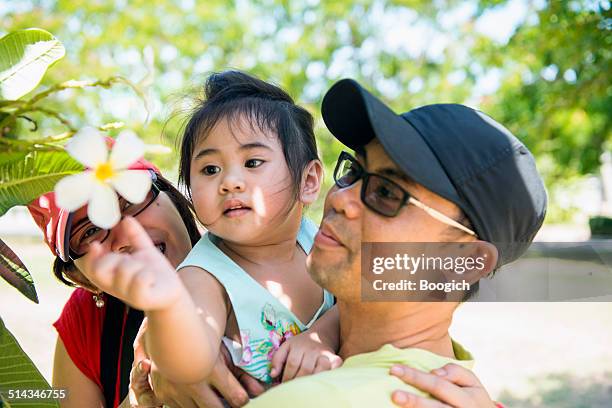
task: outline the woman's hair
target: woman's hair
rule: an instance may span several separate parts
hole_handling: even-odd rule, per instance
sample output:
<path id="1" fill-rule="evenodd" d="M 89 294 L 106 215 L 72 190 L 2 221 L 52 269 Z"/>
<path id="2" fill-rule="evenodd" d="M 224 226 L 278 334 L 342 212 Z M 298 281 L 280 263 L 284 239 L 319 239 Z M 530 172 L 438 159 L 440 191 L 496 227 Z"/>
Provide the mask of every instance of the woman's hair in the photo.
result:
<path id="1" fill-rule="evenodd" d="M 200 238 L 200 234 L 193 213 L 193 208 L 190 202 L 167 180 L 158 173 L 154 183 L 160 190 L 166 193 L 174 205 L 181 217 L 187 230 L 192 246 L 195 245 Z M 78 269 L 72 260 L 65 262 L 58 257 L 56 257 L 53 264 L 53 272 L 57 279 L 69 286 L 75 286 L 78 284 L 73 277 L 75 274 L 80 273 Z"/>
<path id="2" fill-rule="evenodd" d="M 191 198 L 190 177 L 190 169 L 194 148 L 201 139 L 206 137 L 220 120 L 225 119 L 231 124 L 244 116 L 255 127 L 262 131 L 273 131 L 278 136 L 291 177 L 294 200 L 298 200 L 302 174 L 311 160 L 319 160 L 313 126 L 314 126 L 313 116 L 305 109 L 297 105 L 285 91 L 274 85 L 239 71 L 226 71 L 219 73 L 215 73 L 209 76 L 204 86 L 204 98 L 197 101 L 185 128 L 180 149 L 179 182 L 186 186 L 187 194 Z"/>

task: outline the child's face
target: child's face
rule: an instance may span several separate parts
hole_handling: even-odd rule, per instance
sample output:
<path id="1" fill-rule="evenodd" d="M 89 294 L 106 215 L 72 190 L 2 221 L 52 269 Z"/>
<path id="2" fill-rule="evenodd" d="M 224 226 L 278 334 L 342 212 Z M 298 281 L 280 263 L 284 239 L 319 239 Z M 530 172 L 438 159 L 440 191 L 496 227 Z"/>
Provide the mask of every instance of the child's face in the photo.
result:
<path id="1" fill-rule="evenodd" d="M 198 219 L 214 234 L 226 240 L 247 244 L 261 241 L 270 233 L 277 232 L 293 217 L 285 215 L 293 200 L 292 181 L 279 139 L 272 131 L 263 131 L 241 116 L 231 124 L 225 118 L 220 120 L 209 133 L 195 146 L 191 162 L 190 174 L 192 198 Z M 291 213 L 296 211 L 295 205 Z"/>

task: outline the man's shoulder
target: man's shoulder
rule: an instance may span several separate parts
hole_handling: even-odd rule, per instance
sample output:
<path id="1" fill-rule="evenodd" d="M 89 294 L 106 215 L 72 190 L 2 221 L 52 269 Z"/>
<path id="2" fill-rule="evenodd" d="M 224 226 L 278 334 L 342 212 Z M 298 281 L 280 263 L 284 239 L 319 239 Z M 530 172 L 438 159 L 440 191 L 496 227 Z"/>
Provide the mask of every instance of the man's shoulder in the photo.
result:
<path id="1" fill-rule="evenodd" d="M 289 404 L 293 407 L 311 407 L 315 406 L 319 408 L 336 407 L 384 406 L 379 399 L 386 400 L 388 381 L 394 382 L 394 377 L 388 376 L 388 369 L 382 369 L 376 365 L 355 367 L 348 365 L 333 370 L 298 378 L 273 388 L 251 402 L 248 407 L 252 408 L 265 407 L 281 407 Z M 377 401 L 374 406 L 370 400 L 373 395 Z"/>
<path id="2" fill-rule="evenodd" d="M 423 396 L 427 395 L 404 383 L 396 377 L 389 374 L 390 368 L 395 364 L 404 364 L 427 372 L 435 368 L 439 368 L 449 362 L 454 362 L 469 367 L 470 361 L 460 361 L 440 356 L 425 350 L 415 348 L 401 349 L 388 344 L 375 351 L 355 355 L 346 359 L 344 363 L 340 368 L 293 380 L 275 387 L 252 401 L 248 406 L 253 408 L 264 407 L 282 407 L 288 404 L 297 407 L 364 407 L 392 407 L 391 394 L 397 388 Z"/>
<path id="3" fill-rule="evenodd" d="M 344 400 L 342 389 L 336 385 L 334 379 L 338 374 L 338 369 L 334 370 L 298 378 L 279 385 L 271 389 L 260 396 L 252 400 L 248 405 L 249 408 L 290 406 L 296 408 L 317 406 L 321 407 L 330 406 L 341 406 Z"/>

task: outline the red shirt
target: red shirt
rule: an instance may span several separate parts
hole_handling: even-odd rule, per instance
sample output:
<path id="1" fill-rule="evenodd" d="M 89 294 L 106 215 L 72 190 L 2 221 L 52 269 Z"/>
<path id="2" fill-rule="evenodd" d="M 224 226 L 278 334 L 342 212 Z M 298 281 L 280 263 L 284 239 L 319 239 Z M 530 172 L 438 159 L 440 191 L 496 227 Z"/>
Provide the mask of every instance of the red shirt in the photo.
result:
<path id="1" fill-rule="evenodd" d="M 66 303 L 58 320 L 53 324 L 71 359 L 81 372 L 95 383 L 102 390 L 100 363 L 100 353 L 103 324 L 106 310 L 105 306 L 101 308 L 96 307 L 91 292 L 81 288 L 77 288 Z"/>
<path id="2" fill-rule="evenodd" d="M 142 321 L 142 311 L 132 310 L 120 301 L 109 296 L 105 296 L 105 305 L 101 308 L 96 307 L 92 293 L 78 287 L 67 302 L 59 318 L 54 324 L 71 360 L 85 376 L 96 384 L 104 395 L 107 406 L 116 408 L 128 393 L 129 374 L 132 366 L 133 354 L 131 347 L 127 348 L 123 346 L 132 344 Z M 103 354 L 110 360 L 101 362 L 101 358 Z M 113 316 L 105 316 L 112 312 Z M 109 343 L 102 344 L 103 340 Z M 108 328 L 109 332 L 105 333 Z"/>

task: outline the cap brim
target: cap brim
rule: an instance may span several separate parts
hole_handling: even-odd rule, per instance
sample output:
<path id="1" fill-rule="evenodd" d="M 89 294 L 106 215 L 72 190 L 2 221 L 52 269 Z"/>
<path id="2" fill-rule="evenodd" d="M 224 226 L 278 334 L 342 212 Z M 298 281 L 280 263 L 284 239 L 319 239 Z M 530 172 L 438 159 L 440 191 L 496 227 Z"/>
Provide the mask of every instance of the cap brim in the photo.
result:
<path id="1" fill-rule="evenodd" d="M 56 240 L 55 238 L 56 246 L 56 255 L 59 256 L 62 261 L 67 262 L 69 261 L 69 239 L 71 231 L 72 215 L 68 210 L 60 209 L 56 231 Z"/>
<path id="2" fill-rule="evenodd" d="M 379 140 L 385 151 L 391 158 L 411 179 L 437 194 L 461 206 L 462 202 L 455 188 L 437 158 L 416 128 L 412 126 L 408 120 L 396 114 L 381 101 L 374 96 L 352 79 L 343 79 L 333 85 L 324 97 L 322 104 L 322 117 L 327 127 L 334 136 L 345 145 L 354 150 L 364 146 L 375 138 Z"/>

